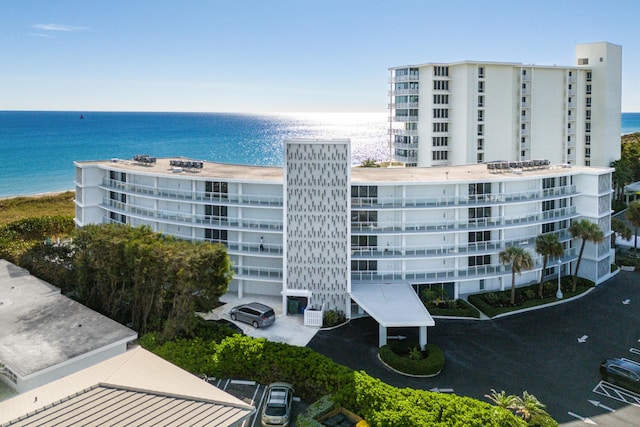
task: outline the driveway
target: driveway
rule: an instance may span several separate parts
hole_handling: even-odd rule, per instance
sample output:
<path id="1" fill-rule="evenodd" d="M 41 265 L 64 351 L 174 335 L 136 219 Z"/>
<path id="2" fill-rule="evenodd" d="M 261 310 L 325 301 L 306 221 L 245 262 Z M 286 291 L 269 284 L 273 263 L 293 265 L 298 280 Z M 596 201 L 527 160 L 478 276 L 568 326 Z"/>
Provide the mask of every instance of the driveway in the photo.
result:
<path id="1" fill-rule="evenodd" d="M 438 389 L 483 400 L 492 388 L 514 394 L 521 394 L 526 390 L 547 405 L 547 409 L 558 422 L 565 426 L 583 425 L 590 420 L 600 425 L 615 426 L 640 425 L 640 396 L 620 392 L 610 393 L 611 387 L 601 383 L 598 372 L 599 362 L 608 357 L 623 357 L 640 362 L 640 342 L 640 273 L 622 272 L 580 299 L 540 310 L 488 321 L 436 320 L 436 326 L 428 329 L 428 341 L 442 348 L 446 358 L 445 368 L 439 376 L 432 378 L 411 378 L 394 373 L 382 365 L 377 358 L 378 326 L 372 318 L 355 319 L 343 327 L 334 330 L 318 332 L 307 346 L 353 369 L 362 370 L 394 386 L 422 389 Z M 416 330 L 389 330 L 389 335 L 415 336 Z"/>

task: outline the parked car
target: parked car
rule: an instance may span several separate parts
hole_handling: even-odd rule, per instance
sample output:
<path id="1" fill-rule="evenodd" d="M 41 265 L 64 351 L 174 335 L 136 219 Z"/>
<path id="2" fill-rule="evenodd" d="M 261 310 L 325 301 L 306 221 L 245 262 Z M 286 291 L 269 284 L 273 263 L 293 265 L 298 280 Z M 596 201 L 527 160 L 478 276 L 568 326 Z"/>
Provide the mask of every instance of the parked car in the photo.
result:
<path id="1" fill-rule="evenodd" d="M 230 312 L 230 317 L 233 321 L 238 320 L 250 324 L 255 328 L 268 326 L 274 323 L 275 319 L 275 314 L 273 309 L 266 305 L 256 302 L 251 302 L 251 303 L 240 305 L 232 308 Z"/>
<path id="2" fill-rule="evenodd" d="M 244 332 L 239 326 L 232 322 L 228 320 L 224 319 L 220 318 L 222 319 L 208 320 L 206 322 L 210 322 L 218 324 L 218 325 L 226 327 L 230 329 L 236 334 L 244 335 Z"/>
<path id="3" fill-rule="evenodd" d="M 610 358 L 602 362 L 600 366 L 600 374 L 603 380 L 627 389 L 640 393 L 640 365 L 628 360 L 619 358 Z"/>
<path id="4" fill-rule="evenodd" d="M 262 411 L 261 423 L 263 427 L 278 426 L 288 427 L 290 424 L 291 412 L 294 390 L 291 384 L 282 382 L 277 382 L 269 385 L 267 389 L 266 396 Z"/>

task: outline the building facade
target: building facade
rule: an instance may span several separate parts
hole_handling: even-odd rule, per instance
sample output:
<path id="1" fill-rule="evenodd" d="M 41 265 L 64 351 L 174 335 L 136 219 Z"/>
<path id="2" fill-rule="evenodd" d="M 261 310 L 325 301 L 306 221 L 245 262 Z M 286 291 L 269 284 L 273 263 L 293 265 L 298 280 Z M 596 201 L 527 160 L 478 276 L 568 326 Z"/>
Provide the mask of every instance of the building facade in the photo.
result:
<path id="1" fill-rule="evenodd" d="M 193 163 L 176 159 L 155 159 L 152 164 L 129 160 L 76 162 L 76 225 L 111 222 L 150 226 L 155 231 L 187 239 L 220 242 L 226 246 L 235 272 L 229 293 L 282 296 L 284 308 L 289 297 L 307 297 L 307 305 L 343 311 L 349 316 L 365 306 L 371 310 L 380 301 L 367 300 L 366 290 L 391 285 L 412 289 L 414 296 L 425 288 L 442 288 L 451 299 L 510 287 L 511 267 L 500 264 L 498 254 L 509 245 L 521 246 L 532 254 L 535 268 L 516 277 L 519 286 L 540 280 L 543 259 L 535 252 L 535 238 L 542 233 L 557 233 L 565 249 L 564 257 L 550 260 L 547 274 L 572 274 L 580 242 L 572 239 L 568 231 L 571 222 L 583 217 L 597 224 L 606 236 L 604 242 L 587 245 L 578 274 L 598 284 L 609 278 L 614 254 L 610 246 L 611 220 L 611 169 L 532 162 L 516 163 L 507 169 L 492 169 L 479 164 L 446 167 L 386 168 L 351 168 L 348 141 L 286 140 L 284 168 L 229 165 L 204 162 L 197 168 L 175 167 L 176 162 Z M 425 317 L 408 323 L 418 326 L 430 323 Z"/>
<path id="2" fill-rule="evenodd" d="M 409 166 L 433 166 L 456 165 L 503 160 L 549 159 L 554 164 L 607 167 L 620 156 L 621 96 L 621 46 L 604 42 L 576 45 L 576 64 L 572 66 L 544 66 L 516 63 L 465 61 L 452 63 L 430 63 L 390 68 L 389 113 L 390 155 Z"/>

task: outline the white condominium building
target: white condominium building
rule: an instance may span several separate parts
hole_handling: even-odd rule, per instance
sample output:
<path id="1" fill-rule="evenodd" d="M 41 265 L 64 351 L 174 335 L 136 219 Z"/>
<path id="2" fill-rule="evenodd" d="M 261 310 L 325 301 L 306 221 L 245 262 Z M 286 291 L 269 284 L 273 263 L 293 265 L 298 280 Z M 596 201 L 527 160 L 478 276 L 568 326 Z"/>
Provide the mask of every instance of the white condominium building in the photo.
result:
<path id="1" fill-rule="evenodd" d="M 284 313 L 290 299 L 294 298 L 310 308 L 342 310 L 348 318 L 365 311 L 379 322 L 382 344 L 388 326 L 419 326 L 421 341 L 426 343 L 426 328 L 434 322 L 419 300 L 418 293 L 425 288 L 442 288 L 451 299 L 470 294 L 508 289 L 511 283 L 511 266 L 500 264 L 498 253 L 513 244 L 529 250 L 535 262 L 533 269 L 515 277 L 519 286 L 540 280 L 543 259 L 535 252 L 535 238 L 542 233 L 557 233 L 565 249 L 563 257 L 550 260 L 546 274 L 572 274 L 581 242 L 573 240 L 567 231 L 572 221 L 583 217 L 597 224 L 607 237 L 601 244 L 587 244 L 578 274 L 598 284 L 610 277 L 614 253 L 610 246 L 611 168 L 595 168 L 538 161 L 506 163 L 504 168 L 477 164 L 445 167 L 385 168 L 351 167 L 349 140 L 286 140 L 284 167 L 245 166 L 193 161 L 184 158 L 160 159 L 138 156 L 131 160 L 92 161 L 76 162 L 76 225 L 117 221 L 135 226 L 146 225 L 158 232 L 190 240 L 219 242 L 225 245 L 233 264 L 234 278 L 228 290 L 240 297 L 248 294 L 281 296 Z"/>
<path id="2" fill-rule="evenodd" d="M 574 66 L 542 66 L 518 63 L 467 61 L 451 63 L 430 63 L 390 68 L 389 117 L 390 151 L 394 159 L 410 166 L 429 166 L 456 165 L 504 160 L 513 161 L 545 158 L 556 164 L 607 167 L 620 156 L 621 98 L 621 46 L 604 42 L 577 45 Z"/>

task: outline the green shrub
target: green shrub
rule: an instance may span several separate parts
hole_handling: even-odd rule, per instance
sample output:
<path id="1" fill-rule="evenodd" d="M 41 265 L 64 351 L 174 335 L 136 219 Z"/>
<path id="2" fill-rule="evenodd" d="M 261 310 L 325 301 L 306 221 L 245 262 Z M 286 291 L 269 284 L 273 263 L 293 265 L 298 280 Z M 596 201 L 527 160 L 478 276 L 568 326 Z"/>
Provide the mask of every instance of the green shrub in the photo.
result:
<path id="1" fill-rule="evenodd" d="M 346 322 L 346 317 L 344 313 L 340 311 L 336 310 L 328 310 L 324 312 L 323 323 L 323 327 L 331 327 L 336 326 L 342 324 Z"/>
<path id="2" fill-rule="evenodd" d="M 335 405 L 330 394 L 322 397 L 318 400 L 307 407 L 305 413 L 299 415 L 296 420 L 296 426 L 301 427 L 325 427 L 315 419 L 321 418 L 335 408 Z"/>
<path id="3" fill-rule="evenodd" d="M 276 381 L 286 381 L 295 385 L 297 394 L 304 400 L 314 401 L 326 395 L 332 395 L 336 405 L 349 409 L 366 419 L 371 425 L 401 427 L 421 427 L 440 425 L 465 427 L 472 426 L 482 427 L 525 426 L 524 422 L 508 411 L 471 398 L 420 390 L 395 388 L 362 372 L 355 372 L 307 348 L 266 341 L 265 339 L 236 335 L 226 338 L 221 343 L 207 342 L 200 339 L 170 341 L 161 343 L 153 333 L 140 339 L 142 345 L 170 361 L 192 372 L 220 378 L 246 378 L 265 384 Z M 309 427 L 318 425 L 301 423 L 300 426 Z"/>
<path id="4" fill-rule="evenodd" d="M 414 375 L 435 375 L 442 370 L 445 361 L 443 352 L 440 348 L 432 344 L 427 344 L 424 352 L 426 355 L 421 352 L 416 344 L 401 342 L 393 342 L 380 348 L 379 353 L 380 358 L 389 366 L 401 372 Z"/>

